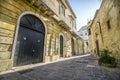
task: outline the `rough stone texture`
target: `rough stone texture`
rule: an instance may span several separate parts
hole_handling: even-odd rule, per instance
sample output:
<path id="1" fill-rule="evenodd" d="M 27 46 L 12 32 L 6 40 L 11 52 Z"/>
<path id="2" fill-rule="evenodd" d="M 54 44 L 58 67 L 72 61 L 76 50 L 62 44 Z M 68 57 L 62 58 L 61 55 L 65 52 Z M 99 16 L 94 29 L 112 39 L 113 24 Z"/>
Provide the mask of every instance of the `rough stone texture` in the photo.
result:
<path id="1" fill-rule="evenodd" d="M 120 61 L 120 34 L 119 36 L 120 32 L 120 12 L 119 14 L 120 10 L 120 1 L 118 0 L 103 0 L 102 4 L 99 10 L 97 10 L 94 18 L 90 26 L 89 27 L 91 30 L 91 35 L 89 37 L 91 52 L 95 55 L 96 55 L 95 53 L 96 49 L 96 45 L 95 41 L 98 40 L 99 44 L 99 50 L 101 51 L 103 49 L 109 49 L 107 50 L 112 51 L 113 54 L 116 58 L 119 63 Z M 100 32 L 100 28 L 101 26 L 101 30 Z M 109 27 L 110 24 L 110 29 Z M 109 24 L 108 22 L 109 20 Z M 100 25 L 99 23 L 100 21 Z"/>
<path id="2" fill-rule="evenodd" d="M 0 43 L 12 44 L 13 40 L 13 39 L 9 37 L 5 37 L 1 36 L 0 39 Z"/>
<path id="3" fill-rule="evenodd" d="M 0 22 L 0 28 L 5 29 L 12 31 L 14 31 L 15 27 L 14 25 L 1 21 Z"/>
<path id="4" fill-rule="evenodd" d="M 3 71 L 10 70 L 12 67 L 12 61 L 9 59 L 5 60 L 0 60 L 0 72 Z"/>
<path id="5" fill-rule="evenodd" d="M 1 29 L 0 27 L 0 35 L 3 36 L 13 37 L 13 31 L 8 30 L 4 29 Z"/>
<path id="6" fill-rule="evenodd" d="M 12 45 L 4 44 L 0 44 L 0 51 L 9 51 L 10 50 L 10 46 Z"/>
<path id="7" fill-rule="evenodd" d="M 39 66 L 35 68 L 33 68 L 26 70 L 19 71 L 15 72 L 2 75 L 0 75 L 0 80 L 119 80 L 120 78 L 120 67 L 114 68 L 116 69 L 112 68 L 109 68 L 98 66 L 97 61 L 97 59 L 93 57 L 89 56 L 89 57 L 78 58 L 78 57 L 76 58 L 67 60 L 54 63 L 48 64 L 41 66 Z"/>
<path id="8" fill-rule="evenodd" d="M 83 53 L 82 46 L 82 40 L 78 38 L 75 31 L 76 29 L 76 17 L 74 13 L 69 5 L 69 4 L 67 1 L 61 0 L 63 2 L 61 3 L 60 1 L 60 3 L 56 0 L 49 0 L 49 3 L 47 0 L 43 0 L 43 3 L 42 0 L 0 0 L 0 53 L 0 59 L 2 64 L 4 62 L 6 65 L 6 67 L 3 66 L 4 69 L 5 68 L 7 68 L 9 62 L 11 63 L 13 63 L 9 61 L 7 62 L 10 58 L 9 56 L 13 55 L 15 54 L 11 52 L 15 50 L 12 50 L 13 45 L 13 41 L 15 40 L 16 31 L 18 23 L 18 19 L 21 15 L 21 14 L 26 12 L 27 11 L 33 12 L 35 14 L 39 16 L 44 23 L 46 27 L 46 30 L 44 31 L 47 31 L 46 34 L 45 42 L 44 47 L 45 45 L 44 58 L 43 56 L 44 60 L 42 61 L 46 62 L 47 60 L 47 62 L 55 60 L 59 58 L 58 56 L 60 56 L 60 35 L 62 35 L 64 39 L 63 50 L 63 57 L 68 57 L 72 56 L 71 52 L 71 41 L 72 37 L 74 39 L 74 43 L 75 51 L 76 55 Z M 65 16 L 63 16 L 60 8 L 63 6 L 63 3 L 66 7 Z M 70 26 L 73 25 L 69 22 L 74 21 L 74 26 Z M 9 52 L 12 54 L 8 55 L 4 55 L 7 53 L 5 52 Z M 3 57 L 6 61 L 1 60 Z M 13 56 L 11 56 L 12 60 L 14 59 Z M 77 45 L 78 42 L 81 45 Z M 69 16 L 68 18 L 68 15 L 71 15 L 71 17 Z M 1 67 L 2 67 L 2 65 L 0 65 Z M 57 17 L 54 17 L 55 16 Z M 46 56 L 48 57 L 45 57 Z"/>
<path id="9" fill-rule="evenodd" d="M 11 52 L 0 52 L 0 60 L 4 60 L 2 59 L 6 60 L 4 59 L 9 59 L 11 54 Z"/>

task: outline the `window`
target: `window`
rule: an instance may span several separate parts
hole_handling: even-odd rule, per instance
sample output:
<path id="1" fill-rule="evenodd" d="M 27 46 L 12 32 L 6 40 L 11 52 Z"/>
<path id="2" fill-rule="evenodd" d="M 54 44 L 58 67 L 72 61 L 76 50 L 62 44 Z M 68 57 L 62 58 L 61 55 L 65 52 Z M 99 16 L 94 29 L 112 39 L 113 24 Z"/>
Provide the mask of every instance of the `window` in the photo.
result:
<path id="1" fill-rule="evenodd" d="M 83 34 L 80 35 L 83 36 Z"/>
<path id="2" fill-rule="evenodd" d="M 74 20 L 72 20 L 72 27 L 74 27 Z"/>
<path id="3" fill-rule="evenodd" d="M 88 34 L 91 35 L 91 31 L 92 30 L 88 29 Z"/>
<path id="4" fill-rule="evenodd" d="M 109 19 L 107 22 L 108 29 L 110 29 L 111 28 L 110 21 Z"/>
<path id="5" fill-rule="evenodd" d="M 61 13 L 61 9 L 60 5 L 60 3 L 61 5 L 60 0 L 56 0 L 58 1 L 58 3 L 59 15 Z"/>
<path id="6" fill-rule="evenodd" d="M 86 42 L 87 47 L 88 46 L 88 42 Z"/>
<path id="7" fill-rule="evenodd" d="M 65 15 L 65 8 L 66 7 L 62 6 L 61 12 L 64 17 Z"/>
<path id="8" fill-rule="evenodd" d="M 84 34 L 87 35 L 87 33 Z"/>

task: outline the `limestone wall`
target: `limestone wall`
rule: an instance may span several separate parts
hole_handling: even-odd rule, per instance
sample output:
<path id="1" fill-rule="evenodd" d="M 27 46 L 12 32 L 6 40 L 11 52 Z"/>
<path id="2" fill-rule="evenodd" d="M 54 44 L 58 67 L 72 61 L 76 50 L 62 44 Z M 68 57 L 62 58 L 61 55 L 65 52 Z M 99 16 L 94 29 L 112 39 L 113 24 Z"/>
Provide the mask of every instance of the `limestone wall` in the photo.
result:
<path id="1" fill-rule="evenodd" d="M 103 0 L 103 2 L 98 12 L 96 12 L 96 14 L 93 20 L 93 22 L 90 27 L 92 33 L 89 37 L 89 39 L 91 43 L 91 49 L 94 54 L 94 50 L 96 49 L 96 43 L 95 45 L 96 38 L 99 42 L 99 46 L 100 50 L 104 49 L 108 49 L 108 50 L 113 52 L 113 55 L 118 59 L 116 60 L 120 61 L 120 35 L 119 37 L 120 31 L 120 24 L 119 26 L 120 22 L 120 1 L 118 0 Z M 100 32 L 100 28 L 101 26 L 101 30 Z M 98 23 L 99 22 L 101 23 Z"/>
<path id="2" fill-rule="evenodd" d="M 77 43 L 77 39 L 75 38 L 76 36 L 73 36 L 70 31 L 70 30 L 65 28 L 65 27 L 59 25 L 59 22 L 51 17 L 53 15 L 48 15 L 51 13 L 43 12 L 39 9 L 41 8 L 34 7 L 32 3 L 30 3 L 26 0 L 0 0 L 0 71 L 8 70 L 12 68 L 13 67 L 14 59 L 14 50 L 13 46 L 15 38 L 17 25 L 19 16 L 21 16 L 21 14 L 27 11 L 31 12 L 40 17 L 44 23 L 46 27 L 46 38 L 45 43 L 44 60 L 42 61 L 46 62 L 53 61 L 57 59 L 59 59 L 60 55 L 60 35 L 64 36 L 63 37 L 64 42 L 63 47 L 63 57 L 70 57 L 71 55 L 71 39 L 74 37 L 75 39 L 76 52 L 79 52 L 76 50 L 78 50 L 76 45 Z M 79 40 L 80 45 L 82 44 L 82 40 Z M 81 47 L 79 49 L 82 53 Z M 56 2 L 55 4 L 57 4 Z"/>

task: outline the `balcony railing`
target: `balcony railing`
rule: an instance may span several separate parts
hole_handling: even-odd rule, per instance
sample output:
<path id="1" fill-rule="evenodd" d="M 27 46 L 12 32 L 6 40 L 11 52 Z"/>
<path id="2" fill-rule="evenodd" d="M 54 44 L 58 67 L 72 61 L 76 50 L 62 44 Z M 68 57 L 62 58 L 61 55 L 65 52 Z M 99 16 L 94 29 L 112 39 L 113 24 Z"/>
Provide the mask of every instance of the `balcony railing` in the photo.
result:
<path id="1" fill-rule="evenodd" d="M 66 19 L 62 14 L 60 17 L 60 21 L 62 21 L 65 25 L 66 23 L 67 27 L 72 28 L 71 25 L 71 24 L 68 19 Z"/>
<path id="2" fill-rule="evenodd" d="M 75 28 L 71 28 L 71 30 L 70 30 L 72 34 L 79 35 Z"/>
<path id="3" fill-rule="evenodd" d="M 47 4 L 45 5 L 49 8 L 56 14 L 56 7 L 52 1 L 48 0 L 40 0 L 45 4 Z"/>

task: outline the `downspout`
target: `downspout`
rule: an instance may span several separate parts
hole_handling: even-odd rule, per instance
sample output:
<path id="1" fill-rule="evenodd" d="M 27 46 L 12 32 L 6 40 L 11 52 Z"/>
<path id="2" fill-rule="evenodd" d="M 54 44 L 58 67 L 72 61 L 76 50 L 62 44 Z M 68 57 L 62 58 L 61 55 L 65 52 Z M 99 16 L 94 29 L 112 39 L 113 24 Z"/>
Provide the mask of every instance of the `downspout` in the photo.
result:
<path id="1" fill-rule="evenodd" d="M 103 46 L 104 48 L 104 43 L 102 31 L 100 22 L 98 20 L 97 24 L 98 22 L 99 27 L 102 40 Z"/>

